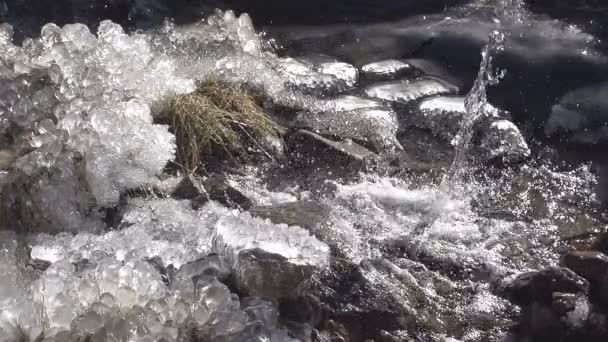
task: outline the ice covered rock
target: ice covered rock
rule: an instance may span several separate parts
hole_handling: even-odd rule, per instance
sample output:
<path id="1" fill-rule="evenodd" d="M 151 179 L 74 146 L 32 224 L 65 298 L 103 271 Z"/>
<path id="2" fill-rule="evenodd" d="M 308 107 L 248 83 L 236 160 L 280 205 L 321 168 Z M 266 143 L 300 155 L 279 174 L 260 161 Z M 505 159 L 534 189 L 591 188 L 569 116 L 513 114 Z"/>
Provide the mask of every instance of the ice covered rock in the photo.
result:
<path id="1" fill-rule="evenodd" d="M 530 156 L 530 150 L 523 136 L 516 125 L 510 121 L 506 120 L 499 120 L 491 123 L 484 133 L 481 144 L 481 148 L 485 150 L 487 160 L 500 160 L 505 163 L 512 163 L 521 161 Z"/>
<path id="2" fill-rule="evenodd" d="M 318 72 L 324 75 L 329 75 L 333 76 L 338 80 L 344 83 L 347 87 L 351 87 L 355 85 L 358 79 L 358 70 L 351 65 L 347 63 L 339 62 L 327 62 L 320 64 L 317 68 Z"/>
<path id="3" fill-rule="evenodd" d="M 346 111 L 333 111 L 321 113 L 302 112 L 296 118 L 292 124 L 294 127 L 307 129 L 325 136 L 336 137 L 343 139 L 351 139 L 372 144 L 378 151 L 382 151 L 387 148 L 400 146 L 396 138 L 398 127 L 396 115 L 392 110 L 383 108 L 362 108 Z"/>
<path id="4" fill-rule="evenodd" d="M 504 118 L 510 115 L 486 103 L 482 109 L 483 113 L 480 119 L 475 123 L 474 130 L 480 133 L 481 137 L 480 146 L 484 159 L 494 161 L 498 160 L 504 163 L 514 163 L 519 162 L 530 156 L 530 150 L 518 127 L 510 121 Z M 422 100 L 417 110 L 406 118 L 407 125 L 428 129 L 435 135 L 447 141 L 454 143 L 454 138 L 458 135 L 461 123 L 466 113 L 465 97 L 445 96 L 440 96 Z"/>
<path id="5" fill-rule="evenodd" d="M 217 222 L 215 228 L 214 249 L 231 260 L 238 265 L 238 256 L 241 251 L 256 249 L 282 256 L 289 262 L 296 265 L 306 265 L 322 268 L 328 265 L 329 247 L 315 238 L 306 230 L 296 226 L 289 227 L 283 224 L 274 224 L 262 219 L 252 217 L 247 214 L 237 215 L 232 214 L 224 216 Z"/>
<path id="6" fill-rule="evenodd" d="M 398 81 L 376 84 L 370 86 L 365 89 L 366 94 L 371 97 L 393 102 L 407 103 L 416 100 L 431 96 L 453 94 L 458 92 L 458 87 L 437 78 L 428 77 L 418 79 L 409 81 Z"/>
<path id="7" fill-rule="evenodd" d="M 315 238 L 306 230 L 296 226 L 288 226 L 284 224 L 274 224 L 264 220 L 246 215 L 237 216 L 233 215 L 227 215 L 219 220 L 216 225 L 216 235 L 214 239 L 214 247 L 220 254 L 225 256 L 232 262 L 238 284 L 249 294 L 257 296 L 271 296 L 282 297 L 286 296 L 303 281 L 310 278 L 314 271 L 327 267 L 329 262 L 329 247 Z"/>
<path id="8" fill-rule="evenodd" d="M 200 326 L 199 334 L 211 336 L 244 333 L 249 317 L 239 309 L 238 298 L 218 281 L 234 273 L 241 289 L 251 294 L 262 294 L 277 298 L 285 295 L 302 281 L 309 279 L 313 272 L 328 266 L 329 248 L 301 228 L 275 224 L 235 211 L 231 211 L 213 202 L 207 204 L 198 211 L 191 210 L 188 202 L 171 199 L 134 200 L 126 210 L 119 230 L 97 235 L 82 233 L 76 235 L 60 234 L 56 236 L 41 235 L 30 240 L 32 257 L 52 264 L 41 277 L 31 284 L 33 296 L 44 303 L 43 311 L 54 334 L 70 329 L 85 332 L 102 329 L 90 317 L 104 316 L 104 330 L 117 318 L 128 319 L 123 314 L 142 308 L 156 312 L 161 317 L 155 322 L 131 322 L 136 326 L 144 324 L 153 336 L 168 335 L 170 340 L 176 340 L 174 334 L 161 327 L 169 320 L 179 325 L 191 316 Z M 276 328 L 264 326 L 269 334 L 276 333 Z M 253 256 L 269 256 L 259 259 Z M 151 317 L 149 311 L 143 317 Z"/>
<path id="9" fill-rule="evenodd" d="M 367 98 L 349 95 L 343 95 L 329 101 L 329 107 L 337 111 L 349 111 L 361 109 L 374 109 L 383 108 L 384 106 L 381 101 L 376 100 Z"/>
<path id="10" fill-rule="evenodd" d="M 164 266 L 171 264 L 178 266 L 190 260 L 205 256 L 209 251 L 211 238 L 210 231 L 199 221 L 204 217 L 202 213 L 197 213 L 191 209 L 188 201 L 181 201 L 170 199 L 147 201 L 133 201 L 124 214 L 121 224 L 122 230 L 108 232 L 103 235 L 94 235 L 86 233 L 81 233 L 67 240 L 65 235 L 59 235 L 55 237 L 43 236 L 31 242 L 31 248 L 37 257 L 43 257 L 45 261 L 50 261 L 61 256 L 66 259 L 76 261 L 90 258 L 95 256 L 94 252 L 113 255 L 120 261 L 131 259 L 152 259 L 156 257 L 160 258 Z M 219 211 L 223 209 L 218 206 Z"/>
<path id="11" fill-rule="evenodd" d="M 452 139 L 458 132 L 458 128 L 463 117 L 466 112 L 464 101 L 464 97 L 448 96 L 441 96 L 425 99 L 420 103 L 419 112 L 414 114 L 410 123 L 416 126 L 429 129 L 436 135 L 448 141 Z"/>
<path id="12" fill-rule="evenodd" d="M 290 84 L 297 89 L 301 89 L 308 92 L 340 92 L 352 87 L 357 83 L 359 74 L 357 69 L 351 65 L 346 63 L 336 61 L 326 57 L 296 59 L 287 57 L 278 60 L 278 66 L 279 73 L 288 80 L 288 84 Z"/>
<path id="13" fill-rule="evenodd" d="M 406 74 L 412 72 L 412 68 L 409 64 L 399 60 L 388 59 L 390 60 L 386 60 L 370 63 L 365 65 L 361 67 L 362 72 L 364 77 L 369 80 L 378 80 L 395 78 L 401 75 Z"/>
<path id="14" fill-rule="evenodd" d="M 228 277 L 235 267 L 232 263 L 241 252 L 254 250 L 256 246 L 286 255 L 289 261 L 283 260 L 280 266 L 302 270 L 305 266 L 315 268 L 326 262 L 328 248 L 299 228 L 290 228 L 294 241 L 287 235 L 277 235 L 273 229 L 287 228 L 229 211 L 221 206 L 204 207 L 200 216 L 195 216 L 184 202 L 168 199 L 136 204 L 125 215 L 122 232 L 110 232 L 100 237 L 82 233 L 75 236 L 61 234 L 56 237 L 40 236 L 32 241 L 32 254 L 46 260 L 55 260 L 39 279 L 32 282 L 28 291 L 22 291 L 32 295 L 24 303 L 41 303 L 43 321 L 38 322 L 46 327 L 45 336 L 59 341 L 69 334 L 84 336 L 91 334 L 101 340 L 123 340 L 127 338 L 140 338 L 145 341 L 163 339 L 177 341 L 179 329 L 191 329 L 196 335 L 214 339 L 223 336 L 272 336 L 285 333 L 277 326 L 276 308 L 271 304 L 251 298 L 241 302 L 220 280 Z M 33 317 L 38 317 L 23 305 L 16 307 L 18 296 L 12 294 L 8 312 L 12 317 L 19 314 L 18 308 Z M 220 256 L 198 251 L 211 248 L 210 239 L 215 235 L 215 241 L 227 241 Z M 37 326 L 35 322 L 24 320 L 24 329 Z M 62 252 L 48 251 L 48 246 L 59 246 Z M 293 284 L 292 280 L 282 267 L 282 274 Z M 229 222 L 228 217 L 235 217 L 239 222 Z M 160 263 L 151 263 L 155 259 L 161 259 Z M 240 269 L 250 266 L 244 262 Z M 251 292 L 255 292 L 255 286 L 251 285 Z M 274 297 L 278 292 L 268 293 Z"/>

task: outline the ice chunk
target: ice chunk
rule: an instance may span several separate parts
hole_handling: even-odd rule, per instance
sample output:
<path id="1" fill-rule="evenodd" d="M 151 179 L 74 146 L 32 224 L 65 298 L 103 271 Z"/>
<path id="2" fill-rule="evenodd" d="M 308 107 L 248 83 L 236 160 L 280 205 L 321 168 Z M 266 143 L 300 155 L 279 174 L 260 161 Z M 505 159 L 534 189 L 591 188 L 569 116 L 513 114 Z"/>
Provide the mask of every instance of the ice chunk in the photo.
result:
<path id="1" fill-rule="evenodd" d="M 152 182 L 157 174 L 161 172 L 168 160 L 173 159 L 175 148 L 173 135 L 169 133 L 166 126 L 153 125 L 150 110 L 147 105 L 137 100 L 112 104 L 99 108 L 82 108 L 89 111 L 89 120 L 78 123 L 75 127 L 71 127 L 71 115 L 61 122 L 59 126 L 66 129 L 70 135 L 68 145 L 82 153 L 86 159 L 86 177 L 91 190 L 99 205 L 105 205 L 117 203 L 120 192 L 143 184 Z"/>
<path id="2" fill-rule="evenodd" d="M 93 311 L 91 311 L 84 315 L 79 317 L 73 321 L 72 325 L 72 329 L 76 331 L 77 333 L 85 335 L 94 333 L 100 329 L 104 326 L 104 321 L 101 315 Z"/>
<path id="3" fill-rule="evenodd" d="M 0 307 L 11 307 L 16 306 L 25 295 L 23 287 L 25 283 L 25 269 L 23 253 L 23 248 L 20 243 L 16 234 L 10 231 L 0 231 L 0 276 L 3 280 L 0 284 Z"/>
<path id="4" fill-rule="evenodd" d="M 121 307 L 131 308 L 132 307 L 136 304 L 137 304 L 137 293 L 132 289 L 128 287 L 121 287 L 117 289 L 116 294 L 116 298 L 117 304 Z"/>
<path id="5" fill-rule="evenodd" d="M 408 124 L 418 127 L 429 129 L 434 134 L 450 142 L 458 133 L 460 127 L 460 123 L 466 111 L 465 104 L 465 98 L 457 96 L 438 96 L 436 97 L 428 98 L 421 101 L 419 107 L 419 111 L 415 112 L 408 119 Z M 502 111 L 495 107 L 486 103 L 483 108 L 484 115 L 479 121 L 480 127 L 486 127 L 492 123 L 504 117 L 508 117 L 508 113 Z"/>
<path id="6" fill-rule="evenodd" d="M 247 13 L 243 13 L 237 18 L 234 12 L 230 10 L 225 11 L 217 10 L 215 14 L 207 19 L 207 21 L 212 27 L 216 27 L 221 31 L 215 34 L 219 36 L 223 34 L 227 34 L 227 38 L 238 44 L 241 49 L 245 52 L 252 55 L 260 55 L 262 52 L 262 44 L 258 36 L 255 31 L 251 17 Z"/>
<path id="7" fill-rule="evenodd" d="M 84 278 L 81 282 L 78 288 L 79 299 L 80 298 L 82 302 L 89 305 L 94 303 L 99 297 L 101 293 L 99 285 L 97 281 L 90 278 Z"/>

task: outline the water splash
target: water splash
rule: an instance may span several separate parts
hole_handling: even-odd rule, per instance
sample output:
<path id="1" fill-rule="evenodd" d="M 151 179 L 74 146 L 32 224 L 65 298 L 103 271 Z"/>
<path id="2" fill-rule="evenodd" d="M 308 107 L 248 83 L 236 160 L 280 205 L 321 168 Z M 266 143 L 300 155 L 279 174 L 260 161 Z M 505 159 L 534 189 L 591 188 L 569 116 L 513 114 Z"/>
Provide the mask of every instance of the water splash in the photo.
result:
<path id="1" fill-rule="evenodd" d="M 474 126 L 482 117 L 489 114 L 490 105 L 487 100 L 487 86 L 495 85 L 504 77 L 506 69 L 495 71 L 492 64 L 493 58 L 500 52 L 504 51 L 507 34 L 504 26 L 522 25 L 528 21 L 528 14 L 523 0 L 496 0 L 495 5 L 495 21 L 499 27 L 489 33 L 489 41 L 482 51 L 482 59 L 477 77 L 472 88 L 465 98 L 465 106 L 466 112 L 460 123 L 460 128 L 452 143 L 455 147 L 455 156 L 450 169 L 440 185 L 441 190 L 451 194 L 462 190 L 467 169 L 466 158 L 474 132 Z"/>
<path id="2" fill-rule="evenodd" d="M 498 30 L 493 30 L 489 37 L 489 42 L 482 51 L 482 59 L 478 75 L 471 90 L 467 95 L 465 99 L 465 104 L 466 112 L 461 121 L 459 131 L 453 141 L 455 147 L 455 156 L 450 169 L 443 181 L 440 187 L 445 190 L 453 189 L 462 184 L 463 178 L 466 174 L 466 157 L 474 132 L 474 126 L 480 118 L 488 114 L 487 87 L 498 83 L 505 76 L 505 70 L 501 70 L 495 73 L 492 65 L 493 57 L 498 53 L 504 50 L 505 33 Z"/>
<path id="3" fill-rule="evenodd" d="M 524 0 L 498 0 L 496 6 L 495 11 L 496 19 L 503 24 L 507 23 L 512 24 L 523 24 L 529 21 L 528 14 L 525 8 L 525 4 Z"/>

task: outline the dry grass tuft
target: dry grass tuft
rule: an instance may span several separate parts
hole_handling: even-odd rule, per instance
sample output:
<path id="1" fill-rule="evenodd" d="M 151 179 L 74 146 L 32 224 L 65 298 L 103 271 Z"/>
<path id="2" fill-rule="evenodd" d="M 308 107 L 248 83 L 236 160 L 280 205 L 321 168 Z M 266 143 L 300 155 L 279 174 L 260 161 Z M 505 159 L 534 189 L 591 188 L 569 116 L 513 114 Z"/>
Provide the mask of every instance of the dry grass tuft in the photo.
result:
<path id="1" fill-rule="evenodd" d="M 177 96 L 170 101 L 167 108 L 177 145 L 177 162 L 188 171 L 193 171 L 215 151 L 222 151 L 232 158 L 246 154 L 246 146 L 253 145 L 262 149 L 258 141 L 266 137 L 277 136 L 277 130 L 275 124 L 263 111 L 257 103 L 255 94 L 238 84 L 209 81 L 199 83 L 197 88 L 193 93 Z"/>

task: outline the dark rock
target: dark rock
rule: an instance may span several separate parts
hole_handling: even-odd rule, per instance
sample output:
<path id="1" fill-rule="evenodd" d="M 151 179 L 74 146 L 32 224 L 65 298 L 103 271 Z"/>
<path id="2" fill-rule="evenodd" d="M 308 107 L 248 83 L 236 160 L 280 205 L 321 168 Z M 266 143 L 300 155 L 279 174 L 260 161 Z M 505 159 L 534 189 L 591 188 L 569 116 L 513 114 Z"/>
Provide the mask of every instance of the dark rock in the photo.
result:
<path id="1" fill-rule="evenodd" d="M 555 292 L 551 304 L 535 302 L 528 306 L 524 307 L 524 311 L 520 321 L 521 327 L 525 335 L 533 338 L 533 340 L 543 340 L 576 341 L 580 339 L 586 341 L 595 341 L 598 335 L 597 332 L 601 331 L 601 315 L 597 316 L 591 311 L 592 307 L 587 297 L 582 294 L 563 293 Z"/>
<path id="2" fill-rule="evenodd" d="M 300 129 L 293 133 L 288 139 L 288 144 L 291 159 L 306 164 L 325 163 L 323 164 L 353 165 L 364 166 L 365 162 L 376 155 L 366 148 L 356 143 L 349 140 L 340 141 L 340 142 L 330 140 L 318 134 L 308 131 Z"/>
<path id="3" fill-rule="evenodd" d="M 570 252 L 564 255 L 561 261 L 562 265 L 569 268 L 582 277 L 588 280 L 591 285 L 591 293 L 592 299 L 597 299 L 603 304 L 608 305 L 608 256 L 600 252 L 586 251 L 576 251 L 574 252 Z"/>
<path id="4" fill-rule="evenodd" d="M 310 309 L 312 303 L 304 298 L 299 301 L 291 301 L 286 309 L 294 312 L 316 312 L 304 321 L 322 332 L 337 331 L 342 337 L 346 337 L 340 331 L 348 332 L 349 341 L 364 341 L 371 340 L 378 341 L 399 339 L 385 339 L 389 336 L 397 337 L 402 336 L 404 332 L 421 331 L 431 334 L 459 334 L 465 324 L 460 314 L 455 312 L 438 297 L 429 297 L 423 287 L 393 264 L 383 259 L 367 260 L 357 266 L 339 258 L 335 258 L 332 262 L 331 270 L 320 275 L 318 279 L 302 287 L 301 294 L 319 299 L 319 303 L 323 303 L 321 308 L 322 314 Z M 316 321 L 321 317 L 321 322 Z"/>
<path id="5" fill-rule="evenodd" d="M 608 336 L 608 319 L 605 313 L 592 312 L 589 316 L 588 321 L 588 334 L 592 336 L 600 336 L 604 338 L 598 340 L 604 341 L 606 336 Z"/>
<path id="6" fill-rule="evenodd" d="M 282 299 L 293 295 L 297 290 L 299 285 L 306 280 L 310 279 L 315 269 L 313 266 L 305 265 L 300 265 L 289 262 L 286 258 L 280 255 L 266 252 L 260 249 L 254 249 L 252 250 L 246 250 L 239 253 L 235 274 L 236 282 L 239 290 L 251 296 L 255 296 Z"/>
<path id="7" fill-rule="evenodd" d="M 574 251 L 566 254 L 561 258 L 561 265 L 570 269 L 580 276 L 588 280 L 593 285 L 598 285 L 603 282 L 604 282 L 608 275 L 608 256 L 607 256 L 600 252 L 586 251 Z"/>
<path id="8" fill-rule="evenodd" d="M 303 200 L 304 201 L 291 202 L 268 206 L 259 206 L 249 209 L 252 215 L 270 219 L 273 223 L 278 224 L 284 223 L 290 226 L 298 226 L 309 229 L 314 229 L 320 224 L 327 221 L 331 208 L 327 205 L 315 201 Z"/>
<path id="9" fill-rule="evenodd" d="M 529 305 L 535 302 L 542 303 L 548 305 L 552 303 L 554 292 L 577 294 L 589 294 L 589 282 L 569 269 L 557 267 L 551 267 L 543 270 L 525 273 L 520 275 L 505 287 L 504 294 L 513 302 L 520 305 Z"/>
<path id="10" fill-rule="evenodd" d="M 536 338 L 551 339 L 558 339 L 565 335 L 565 330 L 563 325 L 561 324 L 559 315 L 553 311 L 551 307 L 535 301 L 527 311 L 525 316 L 525 321 L 524 323 L 529 331 L 528 333 Z"/>
<path id="11" fill-rule="evenodd" d="M 593 242 L 593 248 L 591 249 L 601 252 L 605 254 L 608 254 L 608 233 L 600 233 L 600 234 L 596 236 Z"/>
<path id="12" fill-rule="evenodd" d="M 199 179 L 192 175 L 185 175 L 173 190 L 172 197 L 179 199 L 194 199 L 200 196 L 204 196 L 208 195 Z"/>
<path id="13" fill-rule="evenodd" d="M 213 174 L 203 181 L 204 190 L 206 190 L 210 200 L 216 201 L 230 208 L 237 208 L 247 210 L 253 206 L 253 202 L 241 192 L 237 189 L 228 184 L 228 183 L 224 175 L 218 174 Z"/>

